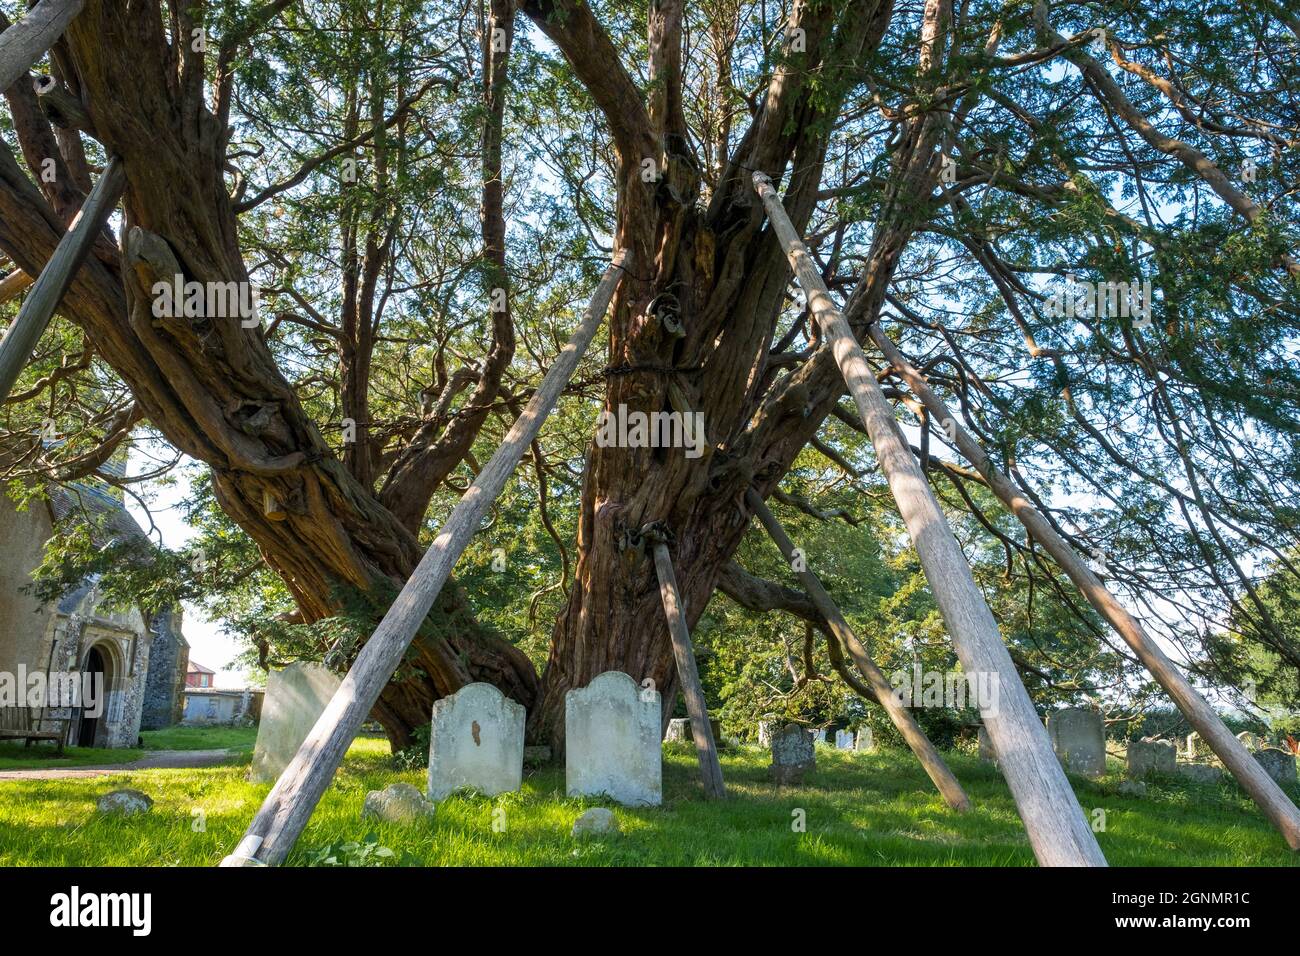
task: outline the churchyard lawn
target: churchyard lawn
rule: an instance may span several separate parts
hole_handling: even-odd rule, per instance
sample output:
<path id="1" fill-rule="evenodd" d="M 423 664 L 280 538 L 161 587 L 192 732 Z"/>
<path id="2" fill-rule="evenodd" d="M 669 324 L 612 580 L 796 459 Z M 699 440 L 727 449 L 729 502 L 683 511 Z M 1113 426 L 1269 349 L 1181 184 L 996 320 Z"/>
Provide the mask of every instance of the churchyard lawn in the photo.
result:
<path id="1" fill-rule="evenodd" d="M 1033 858 L 1007 788 L 993 768 L 963 754 L 946 755 L 974 801 L 976 811 L 961 817 L 946 810 L 909 753 L 840 753 L 818 748 L 818 766 L 802 786 L 777 790 L 767 780 L 769 753 L 755 749 L 727 750 L 721 759 L 731 798 L 719 804 L 702 800 L 695 755 L 688 745 L 665 746 L 663 807 L 632 810 L 613 806 L 621 833 L 574 840 L 569 831 L 581 811 L 602 801 L 565 798 L 563 767 L 526 771 L 522 790 L 491 799 L 457 795 L 439 803 L 434 819 L 404 827 L 359 819 L 366 792 L 403 781 L 424 789 L 424 770 L 397 771 L 383 739 L 358 738 L 288 863 L 299 866 L 326 855 L 347 860 L 348 851 L 321 853 L 327 847 L 361 844 L 351 857 L 388 865 L 1032 865 Z M 90 778 L 0 782 L 0 865 L 213 865 L 229 852 L 270 787 L 244 781 L 250 759 L 245 751 L 221 766 L 184 770 L 147 770 Z M 1111 865 L 1229 866 L 1295 866 L 1300 862 L 1236 787 L 1171 781 L 1150 784 L 1145 798 L 1117 795 L 1119 765 L 1112 762 L 1111 774 L 1097 782 L 1071 780 L 1090 819 L 1105 822 L 1098 839 Z M 156 801 L 151 813 L 129 818 L 102 817 L 95 811 L 95 797 L 119 787 L 140 788 Z"/>
<path id="2" fill-rule="evenodd" d="M 118 748 L 114 749 L 67 747 L 62 757 L 57 757 L 55 747 L 46 743 L 26 747 L 20 742 L 0 742 L 0 771 L 125 764 L 138 760 L 149 751 L 164 750 L 205 750 L 228 749 L 251 755 L 256 738 L 257 728 L 205 727 L 175 727 L 162 730 L 141 732 L 144 748 Z"/>

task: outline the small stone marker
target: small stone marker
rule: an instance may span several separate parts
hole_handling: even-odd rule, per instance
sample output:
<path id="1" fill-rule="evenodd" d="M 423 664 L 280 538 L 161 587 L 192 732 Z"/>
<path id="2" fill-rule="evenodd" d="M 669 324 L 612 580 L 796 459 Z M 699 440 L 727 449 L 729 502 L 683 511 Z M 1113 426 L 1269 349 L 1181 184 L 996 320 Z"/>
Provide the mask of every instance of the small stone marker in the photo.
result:
<path id="1" fill-rule="evenodd" d="M 1066 708 L 1049 715 L 1048 729 L 1056 755 L 1068 771 L 1092 777 L 1102 776 L 1105 772 L 1105 742 L 1102 718 L 1099 712 L 1086 708 Z"/>
<path id="2" fill-rule="evenodd" d="M 854 737 L 853 733 L 847 730 L 837 730 L 835 737 L 835 748 L 841 750 L 850 750 L 854 749 Z"/>
<path id="3" fill-rule="evenodd" d="M 986 727 L 982 725 L 978 729 L 977 735 L 979 759 L 988 762 L 996 764 L 997 760 L 991 737 L 988 732 Z"/>
<path id="4" fill-rule="evenodd" d="M 667 731 L 665 738 L 666 742 L 685 742 L 692 739 L 689 734 L 689 719 L 681 718 L 674 718 L 669 721 Z"/>
<path id="5" fill-rule="evenodd" d="M 342 680 L 322 665 L 308 662 L 296 662 L 269 674 L 261 718 L 250 773 L 252 782 L 268 782 L 276 780 L 291 761 L 340 685 Z"/>
<path id="6" fill-rule="evenodd" d="M 97 811 L 106 814 L 119 814 L 129 816 L 150 812 L 154 801 L 146 794 L 136 789 L 130 788 L 122 788 L 102 795 L 96 800 Z"/>
<path id="7" fill-rule="evenodd" d="M 575 822 L 571 831 L 574 837 L 597 834 L 619 833 L 618 821 L 609 809 L 601 807 L 587 809 Z"/>
<path id="8" fill-rule="evenodd" d="M 870 726 L 864 725 L 858 729 L 855 741 L 855 749 L 859 751 L 871 751 L 875 749 L 874 734 Z"/>
<path id="9" fill-rule="evenodd" d="M 519 789 L 522 783 L 525 707 L 506 698 L 494 685 L 478 682 L 467 685 L 455 694 L 441 699 L 433 704 L 428 773 L 428 797 L 438 802 L 457 790 L 472 789 L 489 796 Z"/>
<path id="10" fill-rule="evenodd" d="M 1260 750 L 1253 754 L 1254 758 L 1274 781 L 1281 785 L 1297 785 L 1297 761 L 1296 757 L 1281 749 L 1268 748 Z"/>
<path id="11" fill-rule="evenodd" d="M 1192 782 L 1200 784 L 1215 784 L 1221 780 L 1223 773 L 1218 767 L 1207 764 L 1182 763 L 1177 765 L 1177 773 L 1181 776 Z"/>
<path id="12" fill-rule="evenodd" d="M 567 794 L 571 796 L 605 795 L 626 806 L 660 805 L 662 798 L 661 699 L 657 690 L 640 688 L 632 677 L 622 672 L 610 671 L 598 675 L 587 687 L 571 690 L 566 696 L 566 760 Z"/>
<path id="13" fill-rule="evenodd" d="M 801 783 L 806 772 L 815 768 L 816 761 L 813 734 L 796 724 L 788 724 L 772 738 L 772 758 L 770 773 L 773 781 L 779 785 L 788 785 Z"/>
<path id="14" fill-rule="evenodd" d="M 1126 779 L 1121 781 L 1116 788 L 1117 793 L 1124 796 L 1139 797 L 1144 797 L 1147 793 L 1147 786 L 1143 781 Z"/>
<path id="15" fill-rule="evenodd" d="M 1177 764 L 1176 749 L 1172 743 L 1155 738 L 1148 737 L 1135 741 L 1130 741 L 1127 750 L 1127 775 L 1134 779 L 1140 779 L 1153 773 L 1170 774 L 1176 772 Z"/>
<path id="16" fill-rule="evenodd" d="M 374 818 L 386 823 L 407 824 L 431 817 L 435 814 L 435 805 L 416 787 L 407 783 L 395 783 L 380 791 L 368 791 L 360 817 L 364 820 Z"/>

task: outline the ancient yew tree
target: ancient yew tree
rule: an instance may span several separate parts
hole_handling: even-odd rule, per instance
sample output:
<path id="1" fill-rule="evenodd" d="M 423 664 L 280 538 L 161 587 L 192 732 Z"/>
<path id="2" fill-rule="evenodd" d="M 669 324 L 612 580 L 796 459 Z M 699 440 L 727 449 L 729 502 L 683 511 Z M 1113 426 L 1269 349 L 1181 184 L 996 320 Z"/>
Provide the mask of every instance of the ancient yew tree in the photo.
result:
<path id="1" fill-rule="evenodd" d="M 529 708 L 530 735 L 562 745 L 563 694 L 609 669 L 653 680 L 671 701 L 676 678 L 645 529 L 667 529 L 689 624 L 698 622 L 716 587 L 755 607 L 796 609 L 800 596 L 773 592 L 733 562 L 751 525 L 747 489 L 812 517 L 860 520 L 859 494 L 881 493 L 831 354 L 821 344 L 752 188 L 754 172 L 770 175 L 869 356 L 872 325 L 887 332 L 1063 539 L 1095 559 L 1108 584 L 1201 674 L 1243 676 L 1263 653 L 1267 679 L 1285 682 L 1300 662 L 1295 616 L 1298 367 L 1295 221 L 1300 23 L 1279 4 L 1076 4 L 864 0 L 656 2 L 135 2 L 88 1 L 45 62 L 9 88 L 0 155 L 0 298 L 12 304 L 43 267 L 107 156 L 121 157 L 129 176 L 120 216 L 98 242 L 6 412 L 8 478 L 75 481 L 146 438 L 202 464 L 210 484 L 213 549 L 227 542 L 229 563 L 188 587 L 225 594 L 269 570 L 294 606 L 275 621 L 251 591 L 239 598 L 267 628 L 307 628 L 302 652 L 346 666 L 364 635 L 338 640 L 328 621 L 376 621 L 419 559 L 429 533 L 528 398 L 613 249 L 631 252 L 602 347 L 568 390 L 571 403 L 519 466 L 561 564 L 529 609 L 554 611 L 545 647 L 528 647 L 480 621 L 484 595 L 450 584 L 374 713 L 397 746 L 427 720 L 431 702 L 472 680 L 490 681 Z M 887 361 L 878 373 L 938 494 L 985 545 L 1005 554 L 1006 577 L 1050 593 L 1123 658 L 1132 656 L 1091 618 L 1037 543 L 993 512 L 987 491 Z M 706 453 L 595 443 L 596 414 L 615 409 L 703 415 Z M 154 284 L 173 279 L 259 285 L 262 322 L 155 314 Z M 1095 308 L 1060 315 L 1051 302 L 1074 283 L 1152 283 L 1145 322 Z M 260 633 L 264 661 L 290 652 Z"/>

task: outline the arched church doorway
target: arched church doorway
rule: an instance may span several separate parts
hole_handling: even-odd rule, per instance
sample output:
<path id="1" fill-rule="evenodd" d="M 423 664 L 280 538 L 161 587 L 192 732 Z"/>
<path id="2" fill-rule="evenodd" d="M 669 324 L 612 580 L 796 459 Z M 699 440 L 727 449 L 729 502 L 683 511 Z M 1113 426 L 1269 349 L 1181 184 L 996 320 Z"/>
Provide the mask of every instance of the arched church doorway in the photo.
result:
<path id="1" fill-rule="evenodd" d="M 83 700 L 77 735 L 77 745 L 87 747 L 102 746 L 103 730 L 108 718 L 108 689 L 112 686 L 111 657 L 104 648 L 97 645 L 89 649 L 82 671 L 91 677 L 90 683 L 83 680 L 83 687 L 92 687 L 100 690 L 99 699 L 93 701 Z"/>

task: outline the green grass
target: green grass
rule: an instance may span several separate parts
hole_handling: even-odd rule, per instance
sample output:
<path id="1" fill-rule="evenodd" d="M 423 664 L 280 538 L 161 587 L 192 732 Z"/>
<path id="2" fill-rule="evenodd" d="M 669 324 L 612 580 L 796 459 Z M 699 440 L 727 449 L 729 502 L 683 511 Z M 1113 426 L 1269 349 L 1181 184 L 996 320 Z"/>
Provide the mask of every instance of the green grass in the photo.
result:
<path id="1" fill-rule="evenodd" d="M 53 769 L 65 767 L 127 763 L 140 759 L 144 754 L 143 749 L 129 748 L 108 750 L 83 747 L 65 747 L 62 758 L 58 756 L 55 746 L 49 742 L 33 743 L 29 748 L 20 742 L 2 742 L 0 746 L 0 771 L 24 769 Z"/>
<path id="2" fill-rule="evenodd" d="M 175 727 L 153 731 L 143 731 L 141 735 L 146 750 L 206 750 L 227 749 L 252 753 L 257 735 L 257 727 Z"/>
<path id="3" fill-rule="evenodd" d="M 702 800 L 694 754 L 679 744 L 665 748 L 663 807 L 647 809 L 614 808 L 621 834 L 574 841 L 569 828 L 583 809 L 601 802 L 565 798 L 563 768 L 526 772 L 523 790 L 491 799 L 468 795 L 444 800 L 432 821 L 406 827 L 361 822 L 359 814 L 366 792 L 401 780 L 423 788 L 423 771 L 395 771 L 383 740 L 358 738 L 289 862 L 301 864 L 316 847 L 375 835 L 404 862 L 429 865 L 1028 865 L 1034 861 L 1006 787 L 994 769 L 966 755 L 947 755 L 977 808 L 961 817 L 948 812 L 908 753 L 853 754 L 819 749 L 817 770 L 802 787 L 777 790 L 767 781 L 767 753 L 747 749 L 725 753 L 722 761 L 731 797 L 720 804 Z M 197 770 L 146 770 L 89 779 L 0 782 L 0 865 L 212 865 L 232 849 L 270 786 L 244 782 L 248 758 L 240 755 L 225 765 Z M 1245 865 L 1295 866 L 1300 862 L 1235 785 L 1197 786 L 1171 780 L 1152 785 L 1145 799 L 1115 795 L 1116 776 L 1096 782 L 1074 780 L 1084 811 L 1106 810 L 1106 829 L 1097 836 L 1112 865 L 1232 866 Z M 96 796 L 121 786 L 138 787 L 157 801 L 150 815 L 134 818 L 104 818 L 93 810 Z M 505 832 L 493 832 L 494 809 L 504 809 Z M 796 809 L 806 815 L 806 833 L 792 831 Z"/>
<path id="4" fill-rule="evenodd" d="M 84 766 L 105 766 L 131 763 L 144 757 L 149 750 L 207 750 L 228 749 L 251 755 L 256 739 L 257 728 L 205 727 L 173 727 L 162 730 L 141 732 L 144 748 L 121 748 L 111 749 L 76 747 L 65 747 L 63 757 L 57 756 L 56 748 L 50 743 L 35 743 L 30 747 L 10 742 L 0 743 L 0 771 L 27 769 L 53 769 Z"/>

